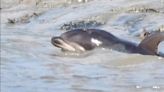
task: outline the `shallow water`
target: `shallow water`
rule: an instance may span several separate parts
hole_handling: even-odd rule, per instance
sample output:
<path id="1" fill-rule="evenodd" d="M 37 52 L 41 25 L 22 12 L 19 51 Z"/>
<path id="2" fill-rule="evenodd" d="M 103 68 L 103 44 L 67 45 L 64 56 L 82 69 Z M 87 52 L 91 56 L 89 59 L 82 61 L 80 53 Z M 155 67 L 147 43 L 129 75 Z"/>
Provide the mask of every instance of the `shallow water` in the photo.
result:
<path id="1" fill-rule="evenodd" d="M 51 37 L 55 35 L 59 35 L 64 32 L 59 30 L 63 23 L 68 23 L 75 20 L 83 20 L 90 19 L 91 17 L 100 16 L 96 20 L 105 21 L 105 25 L 98 28 L 102 29 L 107 30 L 117 36 L 134 42 L 139 43 L 140 39 L 135 36 L 135 34 L 140 32 L 143 26 L 151 30 L 157 29 L 160 25 L 164 25 L 163 13 L 155 14 L 157 13 L 140 13 L 119 11 L 117 8 L 115 12 L 109 11 L 116 7 L 121 7 L 125 8 L 129 6 L 123 5 L 125 3 L 130 6 L 135 6 L 140 5 L 151 6 L 154 2 L 158 7 L 160 11 L 161 6 L 160 0 L 148 0 L 136 1 L 138 2 L 127 0 L 107 1 L 103 0 L 99 1 L 98 0 L 94 0 L 84 4 L 76 5 L 71 5 L 67 7 L 57 8 L 52 9 L 48 10 L 41 15 L 36 18 L 31 19 L 30 23 L 20 24 L 10 24 L 6 23 L 8 17 L 12 16 L 6 11 L 2 13 L 3 20 L 1 24 L 1 88 L 1 92 L 46 92 L 44 91 L 53 92 L 164 92 L 164 58 L 153 56 L 134 54 L 128 54 L 106 49 L 99 49 L 88 52 L 82 54 L 70 53 L 62 53 L 59 49 L 52 46 L 50 42 Z M 159 52 L 164 52 L 163 43 L 159 47 Z"/>

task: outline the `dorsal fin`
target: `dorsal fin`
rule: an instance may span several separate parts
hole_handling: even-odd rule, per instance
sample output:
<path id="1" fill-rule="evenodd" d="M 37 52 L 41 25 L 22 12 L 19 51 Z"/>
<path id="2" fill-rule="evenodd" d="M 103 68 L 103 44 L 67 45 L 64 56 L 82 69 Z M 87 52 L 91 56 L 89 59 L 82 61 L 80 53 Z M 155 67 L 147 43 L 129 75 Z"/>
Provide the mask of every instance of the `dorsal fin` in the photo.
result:
<path id="1" fill-rule="evenodd" d="M 138 47 L 144 48 L 145 49 L 151 52 L 150 53 L 150 54 L 155 55 L 157 55 L 157 51 L 159 43 L 163 41 L 164 41 L 164 32 L 154 32 L 156 33 L 151 33 L 146 37 L 144 37 L 146 38 L 142 40 Z"/>

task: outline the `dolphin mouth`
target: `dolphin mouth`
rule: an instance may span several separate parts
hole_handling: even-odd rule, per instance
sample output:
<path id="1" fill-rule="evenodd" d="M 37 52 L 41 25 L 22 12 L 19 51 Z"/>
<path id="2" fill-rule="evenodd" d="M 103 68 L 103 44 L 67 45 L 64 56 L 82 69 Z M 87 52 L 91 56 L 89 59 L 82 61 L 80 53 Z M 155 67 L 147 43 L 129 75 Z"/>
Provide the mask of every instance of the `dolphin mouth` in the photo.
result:
<path id="1" fill-rule="evenodd" d="M 62 49 L 62 50 L 67 51 L 75 51 L 75 48 L 67 43 L 67 42 L 62 39 L 63 38 L 58 37 L 54 37 L 51 39 L 51 43 L 55 46 Z"/>
<path id="2" fill-rule="evenodd" d="M 61 38 L 59 37 L 54 37 L 51 39 L 51 43 L 55 46 L 60 48 L 60 44 L 61 46 L 63 42 Z"/>
<path id="3" fill-rule="evenodd" d="M 60 37 L 54 37 L 51 39 L 51 43 L 56 47 L 60 48 L 64 51 L 78 52 L 84 52 L 85 50 L 83 47 L 76 43 L 71 42 L 66 40 L 64 40 Z"/>

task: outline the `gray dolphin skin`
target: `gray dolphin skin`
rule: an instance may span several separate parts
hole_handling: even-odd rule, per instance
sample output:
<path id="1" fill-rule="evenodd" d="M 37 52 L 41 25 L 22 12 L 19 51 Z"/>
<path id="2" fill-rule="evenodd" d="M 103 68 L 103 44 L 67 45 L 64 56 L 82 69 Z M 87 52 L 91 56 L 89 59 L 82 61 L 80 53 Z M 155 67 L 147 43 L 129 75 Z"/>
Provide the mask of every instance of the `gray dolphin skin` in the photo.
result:
<path id="1" fill-rule="evenodd" d="M 57 47 L 62 49 L 64 51 L 80 52 L 84 52 L 99 47 L 107 48 L 123 52 L 134 53 L 138 53 L 146 55 L 157 55 L 156 50 L 153 48 L 157 48 L 159 43 L 164 40 L 164 36 L 162 32 L 162 36 L 160 33 L 160 36 L 154 36 L 152 35 L 148 36 L 138 45 L 131 42 L 120 39 L 112 34 L 103 30 L 97 29 L 76 29 L 64 33 L 57 37 L 52 37 L 51 42 L 53 45 Z M 152 42 L 150 41 L 153 39 L 156 39 Z M 154 41 L 155 43 L 157 40 L 157 43 L 153 44 Z M 146 40 L 146 39 L 150 39 L 150 40 Z M 153 46 L 152 48 L 150 47 Z"/>

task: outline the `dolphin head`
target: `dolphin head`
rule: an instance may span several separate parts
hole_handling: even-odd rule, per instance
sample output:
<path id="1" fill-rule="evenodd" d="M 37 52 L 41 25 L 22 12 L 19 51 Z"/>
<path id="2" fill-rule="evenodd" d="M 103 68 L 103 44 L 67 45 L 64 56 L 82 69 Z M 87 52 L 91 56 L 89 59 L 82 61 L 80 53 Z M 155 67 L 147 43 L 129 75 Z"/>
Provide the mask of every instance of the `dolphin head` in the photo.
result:
<path id="1" fill-rule="evenodd" d="M 143 48 L 148 51 L 150 51 L 148 52 L 152 55 L 158 55 L 157 51 L 159 43 L 163 41 L 164 41 L 164 32 L 151 32 L 153 33 L 149 33 L 141 42 L 138 47 Z"/>
<path id="2" fill-rule="evenodd" d="M 65 51 L 81 52 L 83 52 L 87 50 L 90 50 L 96 47 L 96 44 L 91 41 L 93 40 L 91 35 L 87 32 L 83 30 L 77 29 L 79 30 L 69 31 L 62 34 L 61 35 L 61 36 L 56 37 L 52 37 L 51 42 L 53 45 L 59 48 L 60 48 Z M 99 42 L 98 44 L 100 44 Z"/>

